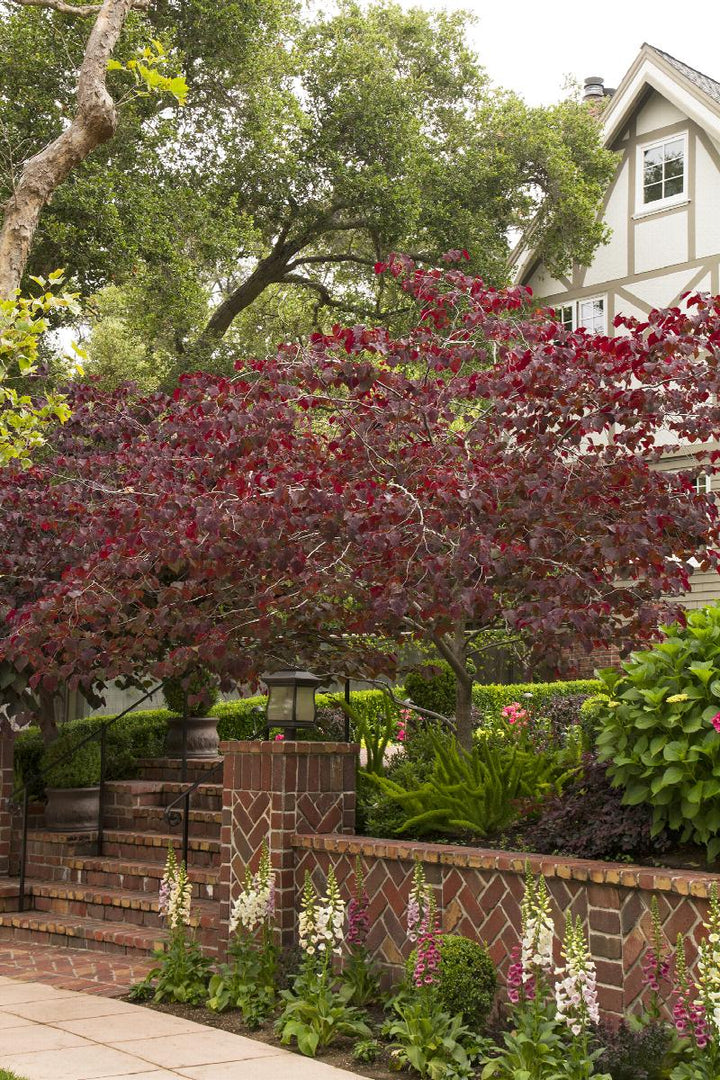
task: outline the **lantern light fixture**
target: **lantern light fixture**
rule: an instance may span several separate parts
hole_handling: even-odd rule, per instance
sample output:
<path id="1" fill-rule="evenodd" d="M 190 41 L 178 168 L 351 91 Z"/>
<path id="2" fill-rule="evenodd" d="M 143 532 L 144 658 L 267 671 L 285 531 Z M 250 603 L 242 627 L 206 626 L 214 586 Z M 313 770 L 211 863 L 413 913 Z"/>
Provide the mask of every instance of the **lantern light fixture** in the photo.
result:
<path id="1" fill-rule="evenodd" d="M 315 727 L 316 717 L 315 693 L 322 680 L 310 672 L 301 670 L 281 670 L 260 676 L 268 689 L 268 695 L 266 715 L 268 733 L 271 728 L 288 729 L 291 733 L 290 737 L 296 737 L 296 731 Z"/>

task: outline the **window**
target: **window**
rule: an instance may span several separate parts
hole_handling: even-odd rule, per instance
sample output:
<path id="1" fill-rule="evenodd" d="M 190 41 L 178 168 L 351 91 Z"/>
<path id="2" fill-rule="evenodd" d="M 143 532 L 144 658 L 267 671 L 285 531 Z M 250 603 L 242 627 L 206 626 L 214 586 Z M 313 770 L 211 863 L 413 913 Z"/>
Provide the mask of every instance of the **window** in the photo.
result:
<path id="1" fill-rule="evenodd" d="M 709 494 L 712 490 L 712 479 L 710 475 L 702 473 L 695 478 L 695 489 L 697 494 Z"/>
<path id="2" fill-rule="evenodd" d="M 641 157 L 639 173 L 640 195 L 639 201 L 640 209 L 646 210 L 659 209 L 683 200 L 686 196 L 687 186 L 686 180 L 687 138 L 684 134 L 639 148 Z"/>
<path id="3" fill-rule="evenodd" d="M 603 334 L 607 332 L 606 324 L 605 301 L 603 296 L 575 301 L 565 305 L 559 305 L 554 309 L 556 321 L 560 323 L 565 330 L 572 330 L 584 327 L 590 334 Z"/>
<path id="4" fill-rule="evenodd" d="M 577 323 L 577 327 L 583 327 L 593 334 L 606 334 L 605 309 L 605 303 L 604 298 L 593 298 L 590 299 L 578 301 L 577 306 L 578 310 Z"/>
<path id="5" fill-rule="evenodd" d="M 555 312 L 557 321 L 567 330 L 572 330 L 574 327 L 574 305 L 571 304 L 556 307 Z"/>

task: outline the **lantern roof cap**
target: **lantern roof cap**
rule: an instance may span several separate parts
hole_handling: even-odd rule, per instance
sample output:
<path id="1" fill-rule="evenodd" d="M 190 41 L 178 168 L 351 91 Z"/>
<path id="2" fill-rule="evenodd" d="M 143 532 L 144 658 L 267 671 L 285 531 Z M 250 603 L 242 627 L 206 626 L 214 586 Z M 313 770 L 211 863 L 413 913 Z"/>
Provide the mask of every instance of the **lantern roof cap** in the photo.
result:
<path id="1" fill-rule="evenodd" d="M 294 684 L 313 685 L 318 686 L 323 680 L 309 671 L 292 669 L 284 669 L 276 671 L 265 673 L 261 675 L 261 679 L 268 685 L 290 685 Z"/>

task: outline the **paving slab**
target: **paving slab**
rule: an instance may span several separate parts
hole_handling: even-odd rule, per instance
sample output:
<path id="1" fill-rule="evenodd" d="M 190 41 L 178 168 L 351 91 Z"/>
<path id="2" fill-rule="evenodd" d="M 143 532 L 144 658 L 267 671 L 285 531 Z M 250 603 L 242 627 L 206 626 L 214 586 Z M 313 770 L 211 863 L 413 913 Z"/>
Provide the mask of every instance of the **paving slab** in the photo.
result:
<path id="1" fill-rule="evenodd" d="M 3 1067 L 28 1080 L 361 1080 L 356 1074 L 299 1056 L 284 1049 L 178 1017 L 123 1002 L 31 982 L 5 981 L 0 982 L 0 1059 Z"/>
<path id="2" fill-rule="evenodd" d="M 185 1034 L 174 1034 L 168 1037 L 157 1037 L 126 1041 L 109 1041 L 115 1048 L 133 1054 L 147 1062 L 171 1069 L 177 1069 L 181 1066 L 186 1066 L 247 1061 L 281 1052 L 276 1047 L 217 1029 L 211 1029 L 199 1024 L 200 1030 Z"/>

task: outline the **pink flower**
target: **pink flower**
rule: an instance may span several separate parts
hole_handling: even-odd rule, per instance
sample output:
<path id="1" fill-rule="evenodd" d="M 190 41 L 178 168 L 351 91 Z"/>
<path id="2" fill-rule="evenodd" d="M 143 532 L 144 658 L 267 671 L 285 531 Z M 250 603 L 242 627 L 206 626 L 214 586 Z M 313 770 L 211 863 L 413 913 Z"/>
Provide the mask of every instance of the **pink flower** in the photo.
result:
<path id="1" fill-rule="evenodd" d="M 436 914 L 431 905 L 430 909 L 422 922 L 417 951 L 417 960 L 413 974 L 413 981 L 417 987 L 434 984 L 435 975 L 441 960 L 437 939 L 437 927 Z"/>
<path id="2" fill-rule="evenodd" d="M 351 898 L 348 905 L 348 929 L 345 940 L 350 947 L 359 947 L 364 945 L 369 931 L 369 917 L 368 913 L 369 899 L 367 893 L 363 892 L 360 896 Z"/>
<path id="3" fill-rule="evenodd" d="M 274 737 L 274 741 L 283 741 L 285 737 L 283 733 L 279 733 Z"/>
<path id="4" fill-rule="evenodd" d="M 528 712 L 517 702 L 514 702 L 509 705 L 504 707 L 501 711 L 511 725 L 517 724 L 522 727 L 529 718 Z"/>
<path id="5" fill-rule="evenodd" d="M 720 711 L 711 718 L 711 723 L 713 727 L 714 727 L 716 731 L 720 732 Z"/>

